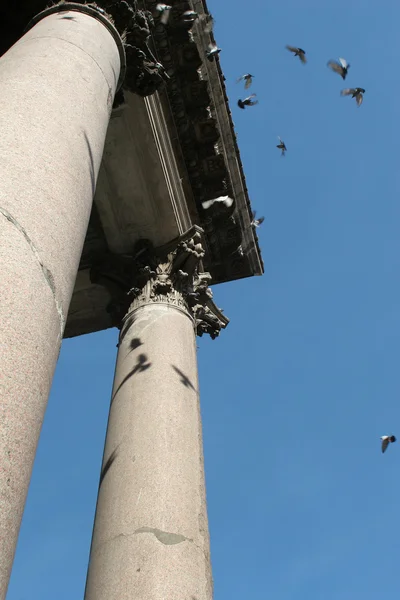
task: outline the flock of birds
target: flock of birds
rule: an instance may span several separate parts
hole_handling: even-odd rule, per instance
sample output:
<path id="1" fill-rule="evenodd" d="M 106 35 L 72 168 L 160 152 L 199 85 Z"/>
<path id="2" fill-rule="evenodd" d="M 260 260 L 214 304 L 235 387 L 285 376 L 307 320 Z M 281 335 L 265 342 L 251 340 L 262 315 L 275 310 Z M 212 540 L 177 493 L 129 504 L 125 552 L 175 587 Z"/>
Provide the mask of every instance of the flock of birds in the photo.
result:
<path id="1" fill-rule="evenodd" d="M 339 58 L 339 61 L 331 60 L 328 61 L 327 65 L 333 71 L 341 76 L 344 81 L 346 78 L 350 65 L 344 58 Z M 356 101 L 357 106 L 361 105 L 363 101 L 363 94 L 365 93 L 365 89 L 360 87 L 354 88 L 346 88 L 340 91 L 342 96 L 352 96 Z M 305 49 L 298 47 L 287 45 L 286 47 L 296 58 L 298 56 L 303 65 L 307 62 Z M 247 106 L 252 106 L 257 105 L 256 94 L 254 93 L 243 99 L 239 99 L 237 103 L 239 108 L 243 109 Z M 254 75 L 247 73 L 238 78 L 237 82 L 244 81 L 244 85 L 245 89 L 249 89 L 252 83 Z M 286 145 L 278 135 L 279 143 L 276 147 L 281 150 L 281 155 L 285 156 L 287 149 Z"/>
<path id="2" fill-rule="evenodd" d="M 211 32 L 215 21 L 211 15 L 198 15 L 195 11 L 189 10 L 182 13 L 182 20 L 185 22 L 193 22 L 198 20 L 202 26 L 205 33 Z M 339 58 L 338 61 L 332 60 L 328 61 L 327 66 L 344 80 L 346 79 L 350 65 L 345 58 Z M 354 88 L 346 88 L 341 90 L 341 96 L 350 96 L 354 98 L 358 107 L 362 104 L 365 89 L 360 87 Z M 206 210 L 216 203 L 221 203 L 228 207 L 232 206 L 234 200 L 228 196 L 221 196 L 216 198 L 204 201 L 201 206 Z M 156 7 L 156 13 L 160 15 L 160 20 L 165 26 L 168 22 L 171 6 L 159 3 Z M 307 62 L 305 49 L 298 47 L 287 45 L 286 49 L 299 59 L 302 64 L 306 64 Z M 254 93 L 244 98 L 237 101 L 238 107 L 243 110 L 247 107 L 257 105 L 256 94 Z M 206 57 L 211 63 L 222 50 L 214 43 L 210 43 L 206 51 Z M 390 444 L 396 442 L 396 437 L 392 435 L 381 436 L 381 449 L 383 454 Z M 246 90 L 250 88 L 253 81 L 254 75 L 247 73 L 241 76 L 237 79 L 237 83 L 244 82 L 244 87 Z M 260 226 L 264 220 L 264 217 L 256 218 L 256 213 L 254 210 L 252 216 L 251 226 L 255 228 Z M 281 151 L 281 156 L 285 156 L 287 148 L 283 140 L 278 135 L 279 143 L 276 147 Z"/>
<path id="3" fill-rule="evenodd" d="M 327 66 L 342 77 L 345 81 L 350 65 L 344 58 L 339 58 L 338 62 L 333 60 L 328 61 Z M 363 101 L 364 88 L 356 87 L 358 88 L 346 88 L 341 91 L 341 96 L 347 96 L 351 95 L 356 101 L 357 106 L 361 105 Z M 305 52 L 302 48 L 287 45 L 286 48 L 296 56 L 298 56 L 303 65 L 307 62 Z M 247 106 L 253 106 L 259 103 L 255 100 L 256 94 L 252 94 L 243 100 L 239 99 L 237 103 L 239 108 L 243 109 Z M 383 454 L 387 449 L 390 444 L 396 442 L 396 437 L 392 435 L 381 436 L 381 449 Z M 247 73 L 237 79 L 237 83 L 244 82 L 245 89 L 249 89 L 252 83 L 254 75 Z M 227 197 L 221 197 L 211 201 L 207 201 L 207 207 L 212 205 L 215 202 L 223 202 L 228 205 L 226 202 L 232 200 Z M 284 156 L 287 149 L 285 144 L 278 135 L 279 143 L 276 147 L 281 150 L 281 155 Z M 254 211 L 252 225 L 257 228 L 263 222 L 264 218 L 256 219 L 256 214 Z"/>
<path id="4" fill-rule="evenodd" d="M 214 22 L 212 15 L 208 14 L 200 15 L 196 12 L 192 10 L 186 10 L 181 17 L 183 22 L 193 22 L 198 21 L 202 27 L 205 33 L 209 33 L 213 30 Z M 329 60 L 327 66 L 344 80 L 346 79 L 350 65 L 344 57 L 337 60 Z M 341 96 L 350 96 L 354 98 L 358 107 L 362 104 L 365 89 L 360 87 L 346 88 L 341 90 Z M 158 3 L 155 8 L 155 12 L 160 16 L 160 22 L 166 25 L 168 22 L 172 6 L 162 3 Z M 233 203 L 233 199 L 228 196 L 221 196 L 203 202 L 203 208 L 207 209 L 216 203 L 222 203 L 229 208 Z M 255 106 L 258 102 L 255 92 L 242 99 L 240 98 L 237 102 L 238 107 L 243 110 L 247 107 Z M 307 64 L 306 54 L 305 50 L 299 47 L 288 45 L 285 47 L 303 64 Z M 212 63 L 222 50 L 214 43 L 210 43 L 206 50 L 206 57 Z M 252 84 L 254 76 L 250 73 L 246 73 L 237 79 L 237 82 L 244 82 L 244 89 L 249 89 Z M 251 227 L 256 228 L 260 226 L 264 221 L 264 217 L 256 218 L 256 212 L 253 211 L 252 216 Z M 281 151 L 281 156 L 284 157 L 287 150 L 285 142 L 278 136 L 279 143 L 276 147 Z M 382 444 L 382 450 L 385 451 L 388 443 L 396 440 L 395 436 L 384 436 L 383 440 L 389 440 L 384 449 Z"/>
<path id="5" fill-rule="evenodd" d="M 181 14 L 182 22 L 188 23 L 199 22 L 203 29 L 204 33 L 209 33 L 213 30 L 214 20 L 211 14 L 200 15 L 196 12 L 192 10 L 187 10 Z M 169 19 L 172 6 L 162 3 L 158 3 L 155 8 L 155 12 L 159 17 L 161 23 L 167 25 Z M 232 206 L 234 200 L 228 196 L 221 196 L 216 198 L 204 201 L 201 206 L 206 210 L 217 203 L 221 203 L 228 207 Z M 210 43 L 206 50 L 206 57 L 212 63 L 221 50 L 215 43 Z M 258 103 L 254 101 L 255 93 L 247 98 L 238 101 L 238 105 L 243 109 L 247 106 L 251 106 Z M 261 225 L 265 218 L 261 217 L 257 218 L 254 210 L 252 216 L 251 227 L 255 228 Z M 245 88 L 247 89 L 251 86 L 253 76 L 247 74 L 242 76 L 239 80 L 245 80 Z M 280 142 L 280 146 L 283 156 L 286 150 L 286 146 L 279 137 Z"/>

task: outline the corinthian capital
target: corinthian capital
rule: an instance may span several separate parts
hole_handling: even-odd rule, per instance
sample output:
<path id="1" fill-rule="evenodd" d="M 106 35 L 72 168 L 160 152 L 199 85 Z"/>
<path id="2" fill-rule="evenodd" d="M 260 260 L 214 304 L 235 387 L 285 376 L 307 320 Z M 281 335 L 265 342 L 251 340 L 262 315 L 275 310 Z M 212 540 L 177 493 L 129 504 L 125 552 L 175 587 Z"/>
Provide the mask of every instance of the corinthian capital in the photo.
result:
<path id="1" fill-rule="evenodd" d="M 219 334 L 221 329 L 225 328 L 229 321 L 214 304 L 212 292 L 209 286 L 211 279 L 210 273 L 202 272 L 202 260 L 205 253 L 202 243 L 202 230 L 195 225 L 186 233 L 164 247 L 155 248 L 150 244 L 141 242 L 133 256 L 110 257 L 92 269 L 92 282 L 102 284 L 108 289 L 113 299 L 108 308 L 115 313 L 115 321 L 120 323 L 126 313 L 130 313 L 149 303 L 166 303 L 188 313 L 192 318 L 198 335 L 209 334 L 214 340 Z"/>

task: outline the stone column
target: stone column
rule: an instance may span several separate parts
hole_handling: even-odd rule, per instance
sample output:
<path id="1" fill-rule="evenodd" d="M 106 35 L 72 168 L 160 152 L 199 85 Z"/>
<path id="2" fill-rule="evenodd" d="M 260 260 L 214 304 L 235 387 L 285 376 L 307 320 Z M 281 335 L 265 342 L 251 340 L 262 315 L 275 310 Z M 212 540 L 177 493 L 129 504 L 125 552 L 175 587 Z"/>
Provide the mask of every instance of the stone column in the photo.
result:
<path id="1" fill-rule="evenodd" d="M 208 526 L 206 507 L 201 424 L 199 401 L 195 333 L 209 332 L 214 338 L 228 322 L 213 304 L 208 286 L 209 275 L 198 273 L 199 262 L 204 254 L 200 241 L 200 232 L 195 227 L 175 246 L 175 251 L 141 258 L 141 266 L 136 269 L 135 286 L 130 292 L 131 303 L 121 325 L 118 354 L 99 489 L 85 600 L 212 600 L 212 590 Z M 95 280 L 107 284 L 105 270 Z"/>
<path id="2" fill-rule="evenodd" d="M 73 10 L 61 12 L 62 6 L 42 12 L 27 33 L 0 59 L 0 382 L 0 600 L 5 597 L 37 443 L 59 350 L 91 209 L 111 109 L 120 71 L 123 48 L 117 31 L 99 10 L 75 4 Z"/>

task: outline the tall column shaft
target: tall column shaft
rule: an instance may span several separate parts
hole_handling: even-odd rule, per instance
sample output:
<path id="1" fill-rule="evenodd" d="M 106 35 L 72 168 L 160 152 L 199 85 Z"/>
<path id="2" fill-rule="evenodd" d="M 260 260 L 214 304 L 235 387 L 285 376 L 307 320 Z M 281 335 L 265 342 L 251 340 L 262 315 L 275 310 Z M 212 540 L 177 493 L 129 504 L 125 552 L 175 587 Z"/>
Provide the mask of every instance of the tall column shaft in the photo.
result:
<path id="1" fill-rule="evenodd" d="M 5 596 L 36 447 L 59 350 L 87 227 L 111 109 L 120 70 L 120 57 L 115 38 L 107 27 L 95 17 L 75 11 L 54 13 L 43 18 L 0 59 L 0 383 L 0 600 Z"/>
<path id="2" fill-rule="evenodd" d="M 149 303 L 128 313 L 121 331 L 95 522 L 85 600 L 173 600 L 182 599 L 210 600 L 212 596 L 208 527 L 206 510 L 201 425 L 199 406 L 196 349 L 193 319 L 184 309 L 167 303 Z"/>
<path id="3" fill-rule="evenodd" d="M 199 272 L 204 254 L 200 229 L 196 226 L 160 250 L 152 248 L 150 243 L 139 246 L 131 259 L 110 256 L 92 272 L 92 278 L 115 294 L 109 308 L 121 325 L 118 354 L 100 482 L 86 589 L 85 600 L 212 600 L 212 584 L 206 504 L 195 334 L 209 333 L 214 339 L 229 321 L 212 302 L 212 294 L 208 286 L 210 274 Z M 115 287 L 115 280 L 121 283 L 120 294 Z"/>

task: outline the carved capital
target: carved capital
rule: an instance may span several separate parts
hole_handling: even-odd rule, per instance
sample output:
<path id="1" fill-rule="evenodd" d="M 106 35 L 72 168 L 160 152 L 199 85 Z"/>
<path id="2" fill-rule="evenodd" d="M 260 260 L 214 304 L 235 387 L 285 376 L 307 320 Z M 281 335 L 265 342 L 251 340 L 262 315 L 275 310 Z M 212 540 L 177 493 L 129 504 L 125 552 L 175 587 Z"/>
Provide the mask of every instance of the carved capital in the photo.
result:
<path id="1" fill-rule="evenodd" d="M 91 282 L 106 286 L 112 299 L 108 307 L 114 324 L 119 326 L 126 313 L 130 313 L 142 306 L 152 303 L 165 303 L 186 311 L 192 318 L 198 335 L 209 334 L 214 340 L 219 334 L 221 329 L 225 328 L 229 321 L 215 305 L 209 284 L 211 280 L 210 274 L 202 272 L 202 259 L 205 254 L 202 243 L 202 230 L 194 225 L 184 236 L 162 248 L 155 249 L 148 242 L 138 247 L 132 257 L 110 255 L 100 264 L 93 267 L 91 273 Z"/>
<path id="2" fill-rule="evenodd" d="M 137 0 L 98 0 L 94 2 L 78 2 L 61 0 L 53 6 L 40 13 L 39 17 L 55 11 L 74 10 L 85 12 L 91 11 L 104 21 L 112 24 L 119 34 L 120 38 L 117 42 L 121 48 L 124 60 L 122 72 L 122 89 L 119 89 L 114 102 L 114 108 L 124 103 L 123 88 L 143 97 L 154 94 L 169 78 L 163 66 L 155 57 L 149 46 L 150 37 L 155 24 L 150 11 L 139 9 Z M 34 24 L 36 18 L 30 22 Z"/>
<path id="3" fill-rule="evenodd" d="M 127 63 L 125 79 L 122 87 L 142 97 L 154 94 L 164 83 L 168 78 L 163 66 L 155 57 L 149 46 L 151 33 L 155 25 L 151 12 L 139 9 L 137 0 L 101 0 L 97 2 L 110 14 L 116 27 L 120 33 L 124 42 Z"/>

